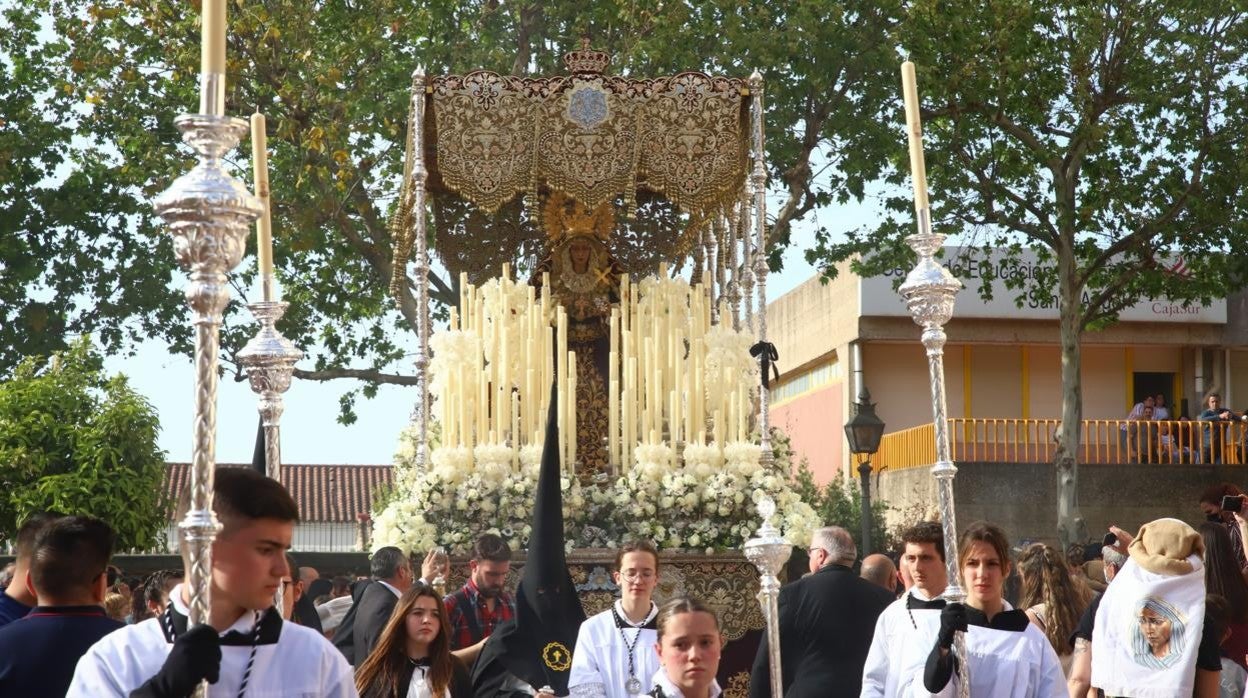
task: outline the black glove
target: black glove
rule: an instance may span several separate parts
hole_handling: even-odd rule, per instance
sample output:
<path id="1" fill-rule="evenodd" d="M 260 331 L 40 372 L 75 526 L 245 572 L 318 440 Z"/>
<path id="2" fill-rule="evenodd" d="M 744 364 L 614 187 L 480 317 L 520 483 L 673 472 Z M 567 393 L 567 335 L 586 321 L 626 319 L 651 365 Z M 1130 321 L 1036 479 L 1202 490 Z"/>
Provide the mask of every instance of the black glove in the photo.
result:
<path id="1" fill-rule="evenodd" d="M 176 639 L 161 669 L 150 679 L 130 694 L 130 698 L 185 698 L 190 695 L 203 679 L 215 684 L 219 678 L 221 657 L 220 640 L 217 631 L 209 625 L 201 624 L 193 627 Z"/>
<path id="2" fill-rule="evenodd" d="M 954 641 L 955 632 L 968 630 L 968 620 L 966 608 L 962 603 L 949 603 L 941 610 L 940 623 L 940 628 L 938 636 L 938 646 L 944 649 L 950 649 Z"/>

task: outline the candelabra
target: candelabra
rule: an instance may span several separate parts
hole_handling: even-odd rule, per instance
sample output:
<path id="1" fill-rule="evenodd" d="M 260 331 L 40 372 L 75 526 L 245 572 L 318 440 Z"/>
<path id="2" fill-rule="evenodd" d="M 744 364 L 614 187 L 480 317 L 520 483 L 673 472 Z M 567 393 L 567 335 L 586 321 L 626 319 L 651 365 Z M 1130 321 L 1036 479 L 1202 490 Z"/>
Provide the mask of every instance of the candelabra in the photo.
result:
<path id="1" fill-rule="evenodd" d="M 219 91 L 206 89 L 201 105 L 202 114 L 179 115 L 174 121 L 184 140 L 197 154 L 198 164 L 155 199 L 154 210 L 168 225 L 173 236 L 175 257 L 190 276 L 185 291 L 195 330 L 195 363 L 193 439 L 191 457 L 189 510 L 179 525 L 186 543 L 187 581 L 190 591 L 189 623 L 205 623 L 208 619 L 211 567 L 211 544 L 220 526 L 212 510 L 213 469 L 215 465 L 216 409 L 218 382 L 219 331 L 229 292 L 226 275 L 242 258 L 250 226 L 262 211 L 262 203 L 224 169 L 221 156 L 236 146 L 248 129 L 246 121 L 224 116 Z"/>
<path id="2" fill-rule="evenodd" d="M 303 358 L 303 353 L 274 327 L 289 305 L 280 301 L 258 301 L 248 306 L 260 324 L 259 332 L 236 354 L 239 361 L 246 369 L 251 388 L 260 397 L 258 408 L 263 422 L 266 474 L 281 483 L 280 422 L 284 408 L 282 395 L 289 389 L 295 364 Z"/>
<path id="3" fill-rule="evenodd" d="M 756 597 L 761 605 L 766 625 L 766 635 L 770 676 L 770 686 L 772 698 L 782 698 L 783 688 L 778 617 L 779 572 L 790 556 L 792 547 L 781 535 L 781 531 L 772 524 L 772 518 L 776 512 L 775 502 L 764 493 L 757 503 L 758 512 L 763 517 L 763 521 L 755 536 L 744 544 L 744 555 L 760 572 L 760 590 Z"/>
<path id="4" fill-rule="evenodd" d="M 927 351 L 937 459 L 931 471 L 937 482 L 937 494 L 946 554 L 946 562 L 949 583 L 943 595 L 947 602 L 962 603 L 966 597 L 961 585 L 958 566 L 957 533 L 953 484 L 957 469 L 951 460 L 946 410 L 945 381 L 943 369 L 943 350 L 947 337 L 943 327 L 951 319 L 956 296 L 963 286 L 934 256 L 940 249 L 946 236 L 931 231 L 930 210 L 925 206 L 918 211 L 918 233 L 908 237 L 907 242 L 920 258 L 900 288 L 913 320 L 922 327 L 921 342 Z M 964 633 L 957 633 L 954 650 L 960 666 L 959 696 L 969 698 L 970 672 L 966 651 Z"/>

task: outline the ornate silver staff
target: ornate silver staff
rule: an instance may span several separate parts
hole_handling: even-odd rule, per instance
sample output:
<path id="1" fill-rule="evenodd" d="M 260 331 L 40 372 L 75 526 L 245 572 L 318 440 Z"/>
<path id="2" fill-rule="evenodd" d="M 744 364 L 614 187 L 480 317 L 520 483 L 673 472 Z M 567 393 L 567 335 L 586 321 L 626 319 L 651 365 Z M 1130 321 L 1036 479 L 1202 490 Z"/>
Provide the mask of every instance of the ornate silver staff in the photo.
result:
<path id="1" fill-rule="evenodd" d="M 771 522 L 776 510 L 775 502 L 766 493 L 759 498 L 756 509 L 764 519 L 755 537 L 744 543 L 744 556 L 760 571 L 760 589 L 756 597 L 761 605 L 766 625 L 771 691 L 772 698 L 783 698 L 783 684 L 778 617 L 779 572 L 790 556 L 792 547 Z"/>
<path id="2" fill-rule="evenodd" d="M 921 339 L 928 359 L 937 459 L 931 471 L 937 482 L 938 502 L 945 545 L 948 585 L 942 596 L 946 601 L 960 603 L 965 600 L 958 567 L 957 534 L 953 482 L 957 469 L 951 460 L 946 414 L 945 380 L 943 369 L 943 350 L 947 337 L 942 327 L 951 319 L 956 296 L 963 286 L 946 268 L 934 259 L 946 236 L 932 231 L 926 185 L 918 95 L 913 63 L 907 61 L 902 65 L 903 86 L 918 232 L 905 239 L 918 256 L 918 261 L 900 288 L 914 322 L 923 328 Z M 970 672 L 965 643 L 965 633 L 960 632 L 955 635 L 954 653 L 960 668 L 959 697 L 970 697 Z"/>
<path id="3" fill-rule="evenodd" d="M 281 483 L 280 421 L 284 408 L 282 395 L 289 389 L 295 364 L 303 358 L 303 353 L 276 329 L 275 325 L 289 305 L 281 301 L 259 301 L 247 305 L 261 325 L 259 331 L 236 356 L 246 368 L 251 389 L 260 396 L 258 408 L 264 424 L 266 475 Z"/>
<path id="4" fill-rule="evenodd" d="M 753 275 L 758 291 L 758 340 L 764 351 L 770 351 L 767 339 L 766 285 L 768 270 L 767 262 L 766 217 L 766 173 L 763 127 L 763 78 L 756 69 L 749 78 L 751 105 L 753 168 L 749 178 L 751 190 L 754 198 L 753 222 L 756 236 Z M 764 361 L 760 367 L 759 402 L 758 425 L 761 437 L 760 442 L 762 449 L 761 461 L 764 466 L 770 466 L 774 461 L 774 453 L 771 442 L 769 412 L 770 390 L 766 383 L 769 364 Z M 749 232 L 743 231 L 747 238 Z"/>
<path id="5" fill-rule="evenodd" d="M 190 277 L 185 292 L 195 329 L 195 404 L 191 461 L 189 510 L 179 526 L 184 536 L 190 600 L 190 624 L 208 622 L 211 569 L 211 544 L 220 526 L 212 510 L 213 470 L 215 466 L 216 412 L 218 380 L 219 327 L 230 294 L 226 274 L 241 261 L 251 223 L 261 214 L 261 202 L 223 168 L 222 156 L 236 146 L 248 128 L 244 120 L 224 116 L 225 73 L 224 62 L 225 0 L 211 0 L 204 3 L 204 63 L 201 72 L 200 114 L 183 114 L 174 120 L 185 142 L 195 150 L 199 163 L 188 173 L 180 177 L 154 201 L 154 211 L 166 221 L 173 236 L 175 256 Z"/>

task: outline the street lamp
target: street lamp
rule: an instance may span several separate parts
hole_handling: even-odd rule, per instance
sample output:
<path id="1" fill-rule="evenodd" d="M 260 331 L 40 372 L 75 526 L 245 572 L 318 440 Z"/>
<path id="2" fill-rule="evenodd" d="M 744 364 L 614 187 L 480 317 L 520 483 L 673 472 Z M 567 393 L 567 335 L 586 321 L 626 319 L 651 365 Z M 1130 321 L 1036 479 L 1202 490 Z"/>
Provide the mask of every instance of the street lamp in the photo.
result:
<path id="1" fill-rule="evenodd" d="M 855 408 L 855 415 L 844 427 L 849 449 L 853 454 L 870 456 L 878 451 L 886 424 L 875 414 L 875 405 L 870 402 L 869 392 L 864 385 L 861 390 Z M 858 466 L 858 471 L 861 481 L 862 494 L 861 503 L 861 525 L 864 556 L 872 551 L 870 534 L 871 522 L 870 478 L 872 467 L 869 458 L 863 460 Z"/>

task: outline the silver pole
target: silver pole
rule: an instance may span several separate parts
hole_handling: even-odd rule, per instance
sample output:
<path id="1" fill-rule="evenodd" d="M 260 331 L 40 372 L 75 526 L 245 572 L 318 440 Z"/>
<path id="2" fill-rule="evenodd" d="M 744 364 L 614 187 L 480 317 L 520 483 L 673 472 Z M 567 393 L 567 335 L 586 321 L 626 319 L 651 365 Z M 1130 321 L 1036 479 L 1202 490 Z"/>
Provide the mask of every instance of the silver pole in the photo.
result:
<path id="1" fill-rule="evenodd" d="M 756 236 L 754 270 L 758 293 L 758 336 L 760 342 L 767 342 L 767 307 L 766 280 L 769 269 L 767 263 L 766 196 L 767 174 L 765 164 L 766 156 L 764 148 L 763 121 L 763 78 L 756 69 L 749 78 L 752 120 L 753 168 L 750 178 L 754 200 L 754 222 Z M 764 466 L 770 466 L 774 461 L 769 430 L 769 391 L 762 383 L 763 377 L 760 373 L 759 394 L 759 424 L 762 452 L 761 461 Z"/>
<path id="2" fill-rule="evenodd" d="M 942 530 L 945 543 L 948 584 L 942 597 L 949 602 L 963 603 L 966 594 L 961 587 L 958 565 L 957 532 L 953 483 L 957 470 L 951 459 L 946 412 L 945 379 L 943 369 L 943 350 L 947 337 L 943 327 L 951 319 L 956 296 L 963 286 L 934 256 L 941 248 L 945 235 L 931 232 L 930 207 L 925 206 L 918 210 L 918 232 L 905 239 L 918 256 L 918 262 L 900 288 L 913 320 L 923 328 L 921 341 L 926 350 L 928 362 L 937 458 L 931 472 L 936 479 Z M 956 634 L 954 652 L 960 666 L 959 697 L 970 698 L 970 672 L 965 643 L 965 632 Z"/>
<path id="3" fill-rule="evenodd" d="M 428 277 L 430 266 L 426 235 L 426 183 L 428 172 L 424 159 L 424 134 L 426 79 L 423 67 L 417 67 L 412 76 L 412 92 L 409 129 L 412 151 L 411 188 L 415 245 L 416 307 L 421 315 L 418 330 L 418 346 L 415 360 L 417 401 L 413 415 L 418 427 L 415 460 L 417 471 L 422 472 L 428 465 L 428 443 L 429 401 L 427 372 L 429 357 L 429 339 L 431 328 L 428 293 Z"/>
<path id="4" fill-rule="evenodd" d="M 791 555 L 792 547 L 783 537 L 772 521 L 776 508 L 774 501 L 764 493 L 756 504 L 763 521 L 755 536 L 744 544 L 744 555 L 760 572 L 760 589 L 756 597 L 760 604 L 765 619 L 771 694 L 773 698 L 783 698 L 783 684 L 778 617 L 778 596 L 780 588 L 778 574 Z"/>
<path id="5" fill-rule="evenodd" d="M 197 152 L 198 164 L 154 200 L 154 212 L 166 221 L 174 240 L 175 255 L 181 267 L 188 272 L 189 280 L 185 292 L 195 329 L 194 423 L 191 460 L 189 510 L 179 526 L 186 544 L 184 555 L 190 598 L 189 621 L 192 625 L 208 622 L 211 570 L 211 545 L 220 526 L 212 510 L 213 475 L 215 455 L 219 338 L 222 313 L 230 297 L 226 274 L 241 261 L 252 224 L 262 211 L 261 201 L 224 169 L 221 157 L 236 146 L 249 127 L 244 120 L 222 116 L 220 106 L 208 100 L 216 114 L 184 114 L 174 120 L 185 141 Z M 205 687 L 201 685 L 195 695 L 201 695 Z"/>

